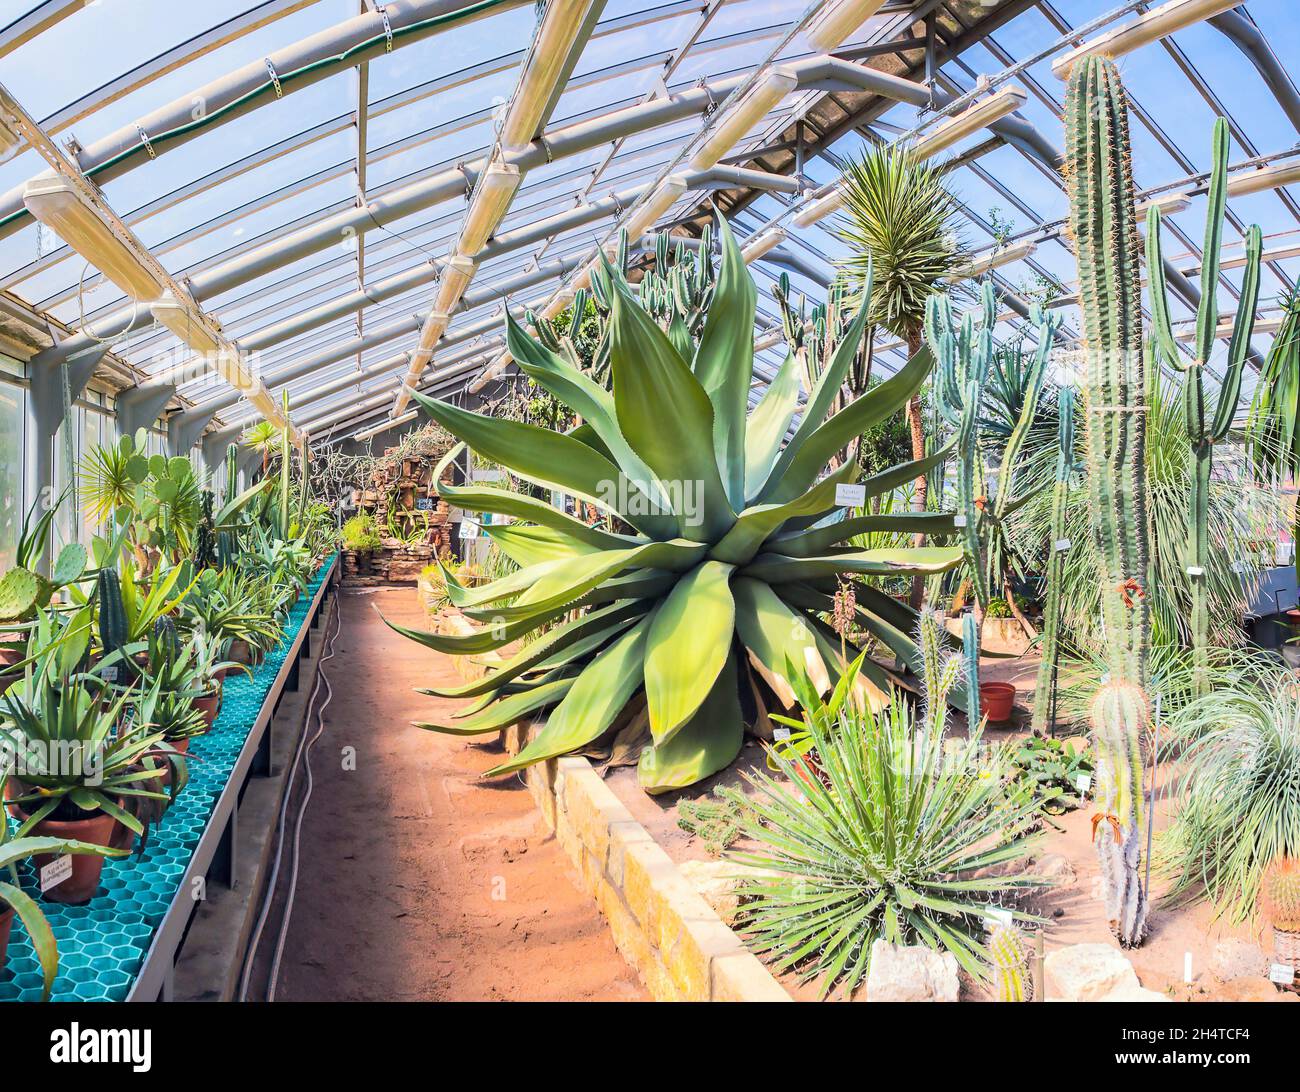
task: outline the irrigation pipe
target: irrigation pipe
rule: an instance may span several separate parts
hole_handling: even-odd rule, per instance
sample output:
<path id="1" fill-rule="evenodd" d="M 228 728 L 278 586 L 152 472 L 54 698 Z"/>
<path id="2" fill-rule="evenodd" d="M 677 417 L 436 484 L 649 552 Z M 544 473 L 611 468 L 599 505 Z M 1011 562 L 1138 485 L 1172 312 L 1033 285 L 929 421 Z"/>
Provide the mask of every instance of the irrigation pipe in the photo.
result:
<path id="1" fill-rule="evenodd" d="M 333 610 L 335 625 L 317 666 L 316 680 L 307 704 L 303 732 L 297 745 L 277 820 L 277 838 L 275 856 L 257 921 L 246 952 L 240 978 L 238 1001 L 246 1001 L 252 968 L 274 898 L 283 854 L 287 814 L 298 769 L 307 749 L 323 732 L 323 712 L 333 694 L 322 664 L 334 656 L 334 644 L 341 629 L 341 606 L 336 600 Z M 299 839 L 302 820 L 312 785 L 310 769 L 308 764 L 308 788 L 295 823 L 291 883 L 268 986 L 268 1000 L 273 1000 L 276 977 L 292 908 L 297 875 Z M 322 678 L 329 692 L 325 701 L 317 712 L 317 732 L 308 741 L 308 727 Z"/>

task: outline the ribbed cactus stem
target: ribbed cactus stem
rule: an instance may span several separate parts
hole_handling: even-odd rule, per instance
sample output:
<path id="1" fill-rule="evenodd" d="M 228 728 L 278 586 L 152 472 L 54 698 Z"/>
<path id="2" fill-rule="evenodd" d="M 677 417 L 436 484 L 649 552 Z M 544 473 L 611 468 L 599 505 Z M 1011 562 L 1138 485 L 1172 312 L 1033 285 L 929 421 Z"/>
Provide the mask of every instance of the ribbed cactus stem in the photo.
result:
<path id="1" fill-rule="evenodd" d="M 1063 575 L 1065 551 L 1071 547 L 1065 540 L 1065 524 L 1070 478 L 1074 463 L 1074 416 L 1075 392 L 1072 386 L 1065 386 L 1058 392 L 1058 450 L 1052 501 L 1051 525 L 1045 586 L 1047 590 L 1044 608 L 1040 661 L 1036 681 L 1031 730 L 1040 736 L 1047 727 L 1050 710 L 1052 679 L 1058 656 L 1061 604 L 1058 592 Z"/>
<path id="2" fill-rule="evenodd" d="M 1033 987 L 1030 966 L 1030 954 L 1027 939 L 1015 925 L 997 925 L 990 932 L 987 947 L 991 966 L 994 990 L 998 1000 L 1004 1002 L 1027 1002 L 1033 1000 Z"/>
<path id="3" fill-rule="evenodd" d="M 1149 615 L 1146 593 L 1149 530 L 1145 499 L 1145 379 L 1142 338 L 1141 284 L 1126 96 L 1113 60 L 1089 55 L 1071 69 L 1065 112 L 1070 224 L 1077 254 L 1084 341 L 1084 381 L 1089 495 L 1101 565 L 1101 599 L 1108 675 L 1092 707 L 1093 728 L 1099 753 L 1094 839 L 1100 862 L 1104 897 L 1111 928 L 1122 945 L 1135 946 L 1145 937 L 1147 902 L 1141 876 L 1144 821 L 1142 790 L 1142 744 L 1150 713 L 1146 694 Z"/>

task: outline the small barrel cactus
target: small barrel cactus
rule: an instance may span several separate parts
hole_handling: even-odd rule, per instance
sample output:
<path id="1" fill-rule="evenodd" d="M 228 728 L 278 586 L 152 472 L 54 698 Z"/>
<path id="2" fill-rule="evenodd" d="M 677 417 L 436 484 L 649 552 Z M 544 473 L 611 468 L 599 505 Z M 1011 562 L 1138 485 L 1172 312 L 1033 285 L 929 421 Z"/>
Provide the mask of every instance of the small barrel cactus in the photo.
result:
<path id="1" fill-rule="evenodd" d="M 1030 947 L 1024 934 L 1014 925 L 998 925 L 991 930 L 987 946 L 993 974 L 993 982 L 998 1000 L 1005 1002 L 1027 1002 L 1033 1000 L 1033 981 L 1030 969 Z"/>
<path id="2" fill-rule="evenodd" d="M 1289 932 L 1300 932 L 1300 857 L 1278 857 L 1268 867 L 1261 885 L 1261 908 L 1275 928 Z"/>

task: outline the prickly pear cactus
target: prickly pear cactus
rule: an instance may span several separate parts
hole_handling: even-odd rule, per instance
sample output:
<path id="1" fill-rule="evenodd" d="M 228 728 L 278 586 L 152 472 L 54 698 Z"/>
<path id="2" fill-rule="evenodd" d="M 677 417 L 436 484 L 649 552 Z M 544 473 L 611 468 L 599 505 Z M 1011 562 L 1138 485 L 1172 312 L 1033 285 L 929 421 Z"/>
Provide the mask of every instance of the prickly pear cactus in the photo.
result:
<path id="1" fill-rule="evenodd" d="M 998 1000 L 1004 1002 L 1027 1002 L 1033 1000 L 1033 982 L 1030 967 L 1030 952 L 1028 940 L 1015 925 L 998 925 L 991 930 L 987 945 L 995 994 Z"/>
<path id="2" fill-rule="evenodd" d="M 0 621 L 19 621 L 24 619 L 34 611 L 37 606 L 41 590 L 41 582 L 38 576 L 23 568 L 13 568 L 0 579 Z"/>

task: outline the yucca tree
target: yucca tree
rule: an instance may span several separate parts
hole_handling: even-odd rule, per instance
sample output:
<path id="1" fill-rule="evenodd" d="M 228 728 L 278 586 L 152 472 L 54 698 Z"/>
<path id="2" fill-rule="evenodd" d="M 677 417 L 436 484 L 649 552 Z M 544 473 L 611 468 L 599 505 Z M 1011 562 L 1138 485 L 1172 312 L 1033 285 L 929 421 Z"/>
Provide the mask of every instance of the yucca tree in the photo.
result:
<path id="1" fill-rule="evenodd" d="M 940 170 L 901 147 L 875 147 L 847 165 L 842 180 L 844 202 L 841 236 L 853 251 L 842 267 L 861 285 L 872 279 L 868 322 L 871 327 L 880 327 L 906 341 L 910 358 L 921 346 L 927 299 L 959 262 L 961 250 L 956 227 L 957 201 L 945 185 Z M 908 401 L 908 414 L 914 461 L 925 456 L 925 434 L 919 389 Z M 928 484 L 923 476 L 917 479 L 913 507 L 924 512 Z M 920 581 L 913 581 L 913 606 L 919 606 Z"/>
<path id="2" fill-rule="evenodd" d="M 466 589 L 447 579 L 450 600 L 483 627 L 471 635 L 449 636 L 394 628 L 430 647 L 451 654 L 476 654 L 500 648 L 583 607 L 587 609 L 530 642 L 487 678 L 433 694 L 479 698 L 462 724 L 421 726 L 456 734 L 487 733 L 550 707 L 547 725 L 519 755 L 490 772 L 501 774 L 584 747 L 611 729 L 647 725 L 650 739 L 639 759 L 640 782 L 651 793 L 687 786 L 725 767 L 738 755 L 748 717 L 760 717 L 770 702 L 791 706 L 790 664 L 830 687 L 842 668 L 838 635 L 818 616 L 831 608 L 840 575 L 932 574 L 960 563 L 956 547 L 858 550 L 837 545 L 872 529 L 952 532 L 951 516 L 907 513 L 835 520 L 837 486 L 857 481 L 860 472 L 852 459 L 822 478 L 823 469 L 853 438 L 906 403 L 931 369 L 931 355 L 922 348 L 892 377 L 834 415 L 827 416 L 867 322 L 866 307 L 795 418 L 800 384 L 790 355 L 752 413 L 748 412 L 756 291 L 726 222 L 721 223 L 722 266 L 698 339 L 669 336 L 640 305 L 626 281 L 607 265 L 602 275 L 612 303 L 608 319 L 613 392 L 606 391 L 508 320 L 508 345 L 521 370 L 580 415 L 584 425 L 568 434 L 475 414 L 416 394 L 429 415 L 483 457 L 506 467 L 519 479 L 575 497 L 603 513 L 603 526 L 591 526 L 538 499 L 494 487 L 441 487 L 442 495 L 464 509 L 510 515 L 516 522 L 486 528 L 520 570 L 484 586 Z M 914 612 L 878 590 L 865 585 L 857 591 L 857 623 L 915 668 Z M 868 497 L 887 493 L 945 458 L 943 452 L 871 476 L 864 483 Z M 864 703 L 882 704 L 894 679 L 868 659 L 860 687 Z"/>

